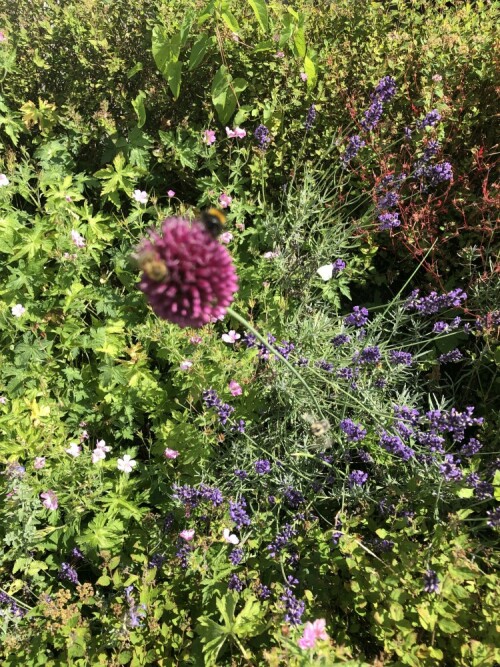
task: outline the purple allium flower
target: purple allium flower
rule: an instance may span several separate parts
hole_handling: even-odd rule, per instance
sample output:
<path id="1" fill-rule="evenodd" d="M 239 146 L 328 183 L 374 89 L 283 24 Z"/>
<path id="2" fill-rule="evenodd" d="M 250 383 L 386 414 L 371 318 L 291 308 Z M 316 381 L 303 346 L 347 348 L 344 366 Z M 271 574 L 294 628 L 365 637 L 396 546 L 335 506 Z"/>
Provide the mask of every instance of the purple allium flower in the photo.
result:
<path id="1" fill-rule="evenodd" d="M 378 83 L 371 95 L 372 99 L 378 99 L 383 103 L 387 102 L 395 96 L 396 90 L 396 83 L 393 77 L 389 76 L 384 76 Z"/>
<path id="2" fill-rule="evenodd" d="M 228 584 L 228 590 L 239 592 L 241 592 L 245 587 L 245 582 L 242 580 L 240 578 L 236 573 L 232 573 L 230 577 Z"/>
<path id="3" fill-rule="evenodd" d="M 364 307 L 355 306 L 353 309 L 353 312 L 344 319 L 344 325 L 349 326 L 361 327 L 368 323 L 368 310 Z"/>
<path id="4" fill-rule="evenodd" d="M 244 555 L 244 553 L 243 549 L 233 549 L 230 555 L 229 556 L 229 561 L 235 566 L 240 564 L 243 559 Z"/>
<path id="5" fill-rule="evenodd" d="M 457 348 L 452 350 L 447 353 L 440 355 L 438 359 L 441 364 L 451 363 L 455 363 L 460 361 L 463 359 L 463 355 L 461 351 Z"/>
<path id="6" fill-rule="evenodd" d="M 458 481 L 462 479 L 463 474 L 456 464 L 454 456 L 450 454 L 446 454 L 444 458 L 445 460 L 443 464 L 441 464 L 439 468 L 441 473 L 444 477 L 446 481 Z"/>
<path id="7" fill-rule="evenodd" d="M 390 352 L 390 360 L 392 364 L 397 365 L 397 364 L 409 366 L 412 364 L 412 354 L 407 352 L 394 350 Z"/>
<path id="8" fill-rule="evenodd" d="M 379 99 L 375 99 L 367 110 L 364 112 L 363 119 L 361 122 L 361 126 L 367 131 L 374 129 L 377 125 L 382 115 L 383 111 L 383 104 Z"/>
<path id="9" fill-rule="evenodd" d="M 352 421 L 352 420 L 348 418 L 341 420 L 339 425 L 342 431 L 346 434 L 348 441 L 353 442 L 358 442 L 364 439 L 367 435 L 367 431 L 359 424 Z"/>
<path id="10" fill-rule="evenodd" d="M 305 603 L 296 598 L 291 588 L 287 587 L 280 599 L 285 605 L 285 614 L 284 618 L 285 622 L 288 622 L 293 625 L 299 625 L 301 622 L 302 616 L 305 610 Z"/>
<path id="11" fill-rule="evenodd" d="M 349 343 L 351 340 L 350 336 L 346 334 L 338 334 L 330 340 L 331 344 L 336 347 Z"/>
<path id="12" fill-rule="evenodd" d="M 156 275 L 152 278 L 144 270 L 139 287 L 146 295 L 155 313 L 160 317 L 171 321 L 182 327 L 202 327 L 213 318 L 218 318 L 224 315 L 227 308 L 233 300 L 238 284 L 235 268 L 227 249 L 209 234 L 201 224 L 196 222 L 192 224 L 181 218 L 166 218 L 162 224 L 161 233 L 152 230 L 149 239 L 144 239 L 138 248 L 138 256 L 151 256 L 161 269 L 160 276 L 165 271 L 164 277 L 158 280 Z"/>
<path id="13" fill-rule="evenodd" d="M 368 476 L 366 472 L 360 470 L 353 470 L 349 475 L 349 483 L 351 487 L 356 486 L 356 485 L 361 486 L 366 483 Z"/>
<path id="14" fill-rule="evenodd" d="M 381 352 L 377 346 L 373 346 L 371 347 L 367 347 L 362 350 L 359 356 L 359 360 L 358 360 L 360 364 L 377 363 L 381 360 Z"/>
<path id="15" fill-rule="evenodd" d="M 314 104 L 312 104 L 309 109 L 307 115 L 305 123 L 305 130 L 307 131 L 311 129 L 315 122 L 317 114 Z"/>
<path id="16" fill-rule="evenodd" d="M 268 128 L 264 124 L 260 124 L 254 132 L 254 136 L 258 143 L 261 150 L 266 150 L 271 140 L 270 135 Z"/>
<path id="17" fill-rule="evenodd" d="M 424 580 L 424 591 L 428 593 L 439 593 L 439 580 L 436 572 L 430 569 L 428 569 L 423 578 Z"/>
<path id="18" fill-rule="evenodd" d="M 401 222 L 399 219 L 399 214 L 396 212 L 391 213 L 389 212 L 385 212 L 378 215 L 378 219 L 380 223 L 378 227 L 379 231 L 384 231 L 396 228 L 400 226 Z"/>
<path id="19" fill-rule="evenodd" d="M 500 527 L 500 506 L 493 509 L 486 512 L 487 516 L 488 516 L 487 525 L 493 528 L 497 528 Z"/>
<path id="20" fill-rule="evenodd" d="M 256 473 L 260 475 L 263 475 L 269 473 L 271 469 L 271 464 L 268 460 L 264 459 L 262 460 L 257 460 L 254 465 Z"/>
<path id="21" fill-rule="evenodd" d="M 358 153 L 366 144 L 365 141 L 361 140 L 360 135 L 354 135 L 349 137 L 347 146 L 344 153 L 341 158 L 341 161 L 345 167 Z"/>
<path id="22" fill-rule="evenodd" d="M 418 129 L 424 129 L 427 127 L 432 127 L 436 125 L 441 119 L 441 115 L 436 108 L 427 114 L 421 121 L 417 121 L 416 125 Z"/>
<path id="23" fill-rule="evenodd" d="M 62 580 L 67 580 L 75 584 L 79 584 L 77 573 L 75 569 L 71 567 L 68 563 L 63 562 L 60 569 L 59 574 L 59 578 Z"/>
<path id="24" fill-rule="evenodd" d="M 236 527 L 240 529 L 251 524 L 251 520 L 246 511 L 246 501 L 242 496 L 239 501 L 230 501 L 229 506 L 229 512 L 231 520 L 235 523 Z"/>

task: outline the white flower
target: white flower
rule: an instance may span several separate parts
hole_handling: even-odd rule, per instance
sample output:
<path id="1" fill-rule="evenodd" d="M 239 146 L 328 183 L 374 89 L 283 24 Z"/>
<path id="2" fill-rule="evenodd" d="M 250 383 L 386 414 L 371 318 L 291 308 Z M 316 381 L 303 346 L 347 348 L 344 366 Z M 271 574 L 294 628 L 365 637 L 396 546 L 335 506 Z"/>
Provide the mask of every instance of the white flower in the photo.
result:
<path id="1" fill-rule="evenodd" d="M 107 452 L 111 451 L 112 448 L 109 446 L 107 446 L 105 441 L 103 440 L 101 440 L 96 443 L 96 448 L 101 449 L 105 452 Z M 81 435 L 86 434 L 86 431 L 84 431 Z"/>
<path id="2" fill-rule="evenodd" d="M 93 450 L 92 455 L 92 463 L 95 464 L 99 461 L 105 459 L 106 457 L 106 451 L 103 449 L 98 447 Z"/>
<path id="3" fill-rule="evenodd" d="M 236 332 L 235 330 L 231 330 L 226 334 L 222 334 L 221 339 L 225 342 L 230 344 L 234 344 L 237 340 L 241 338 L 241 335 L 237 333 Z"/>
<path id="4" fill-rule="evenodd" d="M 181 362 L 179 366 L 180 370 L 184 371 L 188 371 L 193 365 L 193 364 L 194 363 L 189 360 L 185 360 Z"/>
<path id="5" fill-rule="evenodd" d="M 80 456 L 81 452 L 81 447 L 77 444 L 78 443 L 72 442 L 69 447 L 65 450 L 68 454 L 74 457 L 76 457 Z"/>
<path id="6" fill-rule="evenodd" d="M 78 231 L 72 229 L 71 234 L 72 240 L 75 246 L 79 248 L 82 248 L 86 246 L 84 238 L 80 235 Z"/>
<path id="7" fill-rule="evenodd" d="M 22 316 L 26 311 L 26 309 L 20 304 L 16 304 L 11 310 L 13 316 L 16 317 L 22 317 Z"/>
<path id="8" fill-rule="evenodd" d="M 265 259 L 273 259 L 279 256 L 279 253 L 275 251 L 268 251 L 261 256 Z"/>
<path id="9" fill-rule="evenodd" d="M 5 174 L 1 173 L 0 176 L 0 187 L 9 185 L 9 180 Z"/>
<path id="10" fill-rule="evenodd" d="M 334 265 L 332 264 L 328 264 L 322 266 L 318 268 L 317 272 L 322 279 L 325 282 L 331 279 L 333 275 L 333 271 Z"/>
<path id="11" fill-rule="evenodd" d="M 144 204 L 146 204 L 148 200 L 148 195 L 145 191 L 141 191 L 137 189 L 133 191 L 133 199 L 139 203 Z"/>
<path id="12" fill-rule="evenodd" d="M 224 528 L 223 533 L 223 537 L 225 541 L 234 545 L 240 544 L 239 543 L 239 538 L 234 534 L 230 534 L 230 530 L 228 528 Z"/>
<path id="13" fill-rule="evenodd" d="M 129 454 L 125 454 L 122 459 L 117 459 L 117 468 L 121 471 L 125 473 L 130 473 L 137 464 L 137 461 L 133 460 Z"/>

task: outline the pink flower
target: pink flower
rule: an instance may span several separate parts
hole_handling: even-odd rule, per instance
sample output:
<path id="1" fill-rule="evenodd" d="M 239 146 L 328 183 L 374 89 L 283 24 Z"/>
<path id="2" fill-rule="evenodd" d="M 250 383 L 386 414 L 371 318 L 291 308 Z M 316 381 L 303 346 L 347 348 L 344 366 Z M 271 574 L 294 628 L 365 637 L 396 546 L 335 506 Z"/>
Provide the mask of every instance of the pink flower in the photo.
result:
<path id="1" fill-rule="evenodd" d="M 69 444 L 71 445 L 64 451 L 75 458 L 80 456 L 82 450 L 80 446 L 77 443 L 74 442 Z"/>
<path id="2" fill-rule="evenodd" d="M 203 134 L 203 142 L 209 145 L 213 144 L 216 140 L 216 136 L 215 131 L 211 130 L 205 130 Z"/>
<path id="3" fill-rule="evenodd" d="M 0 43 L 3 42 L 4 42 L 8 39 L 3 31 L 0 31 Z"/>
<path id="4" fill-rule="evenodd" d="M 40 496 L 43 500 L 42 505 L 46 508 L 50 510 L 56 510 L 58 507 L 58 500 L 57 496 L 54 491 L 48 489 L 48 491 L 41 493 Z"/>
<path id="5" fill-rule="evenodd" d="M 192 344 L 198 344 L 202 343 L 202 337 L 197 335 L 196 335 L 189 337 L 189 342 Z"/>
<path id="6" fill-rule="evenodd" d="M 308 75 L 304 72 L 300 72 L 300 77 L 303 82 L 306 82 L 308 79 Z"/>
<path id="7" fill-rule="evenodd" d="M 307 622 L 304 628 L 302 637 L 298 641 L 299 648 L 305 649 L 314 648 L 315 644 L 318 639 L 322 640 L 326 640 L 329 638 L 325 629 L 326 623 L 325 619 L 316 619 L 313 623 Z"/>
<path id="8" fill-rule="evenodd" d="M 168 189 L 167 194 L 169 198 L 173 198 L 175 195 L 176 194 L 175 191 L 171 190 L 169 190 Z"/>
<path id="9" fill-rule="evenodd" d="M 232 201 L 232 197 L 226 194 L 227 193 L 222 193 L 219 198 L 220 207 L 224 209 L 231 205 Z"/>
<path id="10" fill-rule="evenodd" d="M 146 204 L 149 198 L 147 192 L 136 189 L 134 191 L 132 196 L 134 200 L 141 204 Z"/>
<path id="11" fill-rule="evenodd" d="M 80 235 L 78 231 L 72 229 L 71 233 L 71 237 L 73 242 L 76 247 L 81 248 L 86 246 L 84 238 Z"/>
<path id="12" fill-rule="evenodd" d="M 195 529 L 186 529 L 179 533 L 179 536 L 183 539 L 187 541 L 191 541 L 194 537 L 195 533 Z"/>
<path id="13" fill-rule="evenodd" d="M 223 537 L 226 542 L 235 545 L 239 544 L 239 539 L 235 534 L 231 534 L 229 529 L 224 527 L 223 532 Z"/>
<path id="14" fill-rule="evenodd" d="M 164 454 L 165 458 L 170 459 L 174 459 L 178 457 L 179 456 L 179 452 L 176 450 L 168 448 L 166 448 L 164 452 Z"/>
<path id="15" fill-rule="evenodd" d="M 3 396 L 0 396 L 0 404 L 6 404 L 7 402 L 7 398 Z"/>
<path id="16" fill-rule="evenodd" d="M 436 74 L 432 76 L 432 80 L 435 82 L 439 82 L 442 81 L 442 76 L 438 74 Z"/>
<path id="17" fill-rule="evenodd" d="M 246 131 L 238 126 L 236 126 L 233 130 L 226 126 L 225 130 L 228 138 L 244 138 L 246 135 Z"/>
<path id="18" fill-rule="evenodd" d="M 236 42 L 239 42 L 240 40 L 239 35 L 237 33 L 233 32 L 231 34 L 231 39 Z"/>
<path id="19" fill-rule="evenodd" d="M 225 244 L 227 244 L 231 242 L 233 238 L 233 234 L 231 232 L 227 231 L 222 233 L 219 237 L 219 241 Z"/>
<path id="20" fill-rule="evenodd" d="M 237 333 L 236 332 L 235 330 L 231 330 L 226 334 L 222 334 L 221 339 L 225 342 L 230 344 L 234 344 L 237 340 L 241 338 L 241 335 Z"/>
<path id="21" fill-rule="evenodd" d="M 278 58 L 284 58 L 285 56 L 284 52 L 280 51 L 278 51 L 277 53 L 276 51 L 275 57 Z"/>
<path id="22" fill-rule="evenodd" d="M 242 389 L 238 382 L 234 381 L 236 380 L 231 380 L 229 383 L 229 387 L 231 395 L 233 396 L 237 396 L 242 394 Z"/>
<path id="23" fill-rule="evenodd" d="M 193 365 L 193 364 L 194 363 L 189 360 L 185 360 L 181 362 L 179 366 L 180 370 L 184 371 L 188 371 Z"/>
<path id="24" fill-rule="evenodd" d="M 233 300 L 238 284 L 235 268 L 227 249 L 208 233 L 201 223 L 191 223 L 184 219 L 173 217 L 163 221 L 161 232 L 152 231 L 149 239 L 145 239 L 138 248 L 138 253 L 152 253 L 166 266 L 167 274 L 163 280 L 159 281 L 143 272 L 139 286 L 146 295 L 155 313 L 160 317 L 184 327 L 200 328 L 215 318 L 223 318 L 227 308 Z"/>
<path id="25" fill-rule="evenodd" d="M 46 462 L 46 458 L 44 457 L 36 457 L 34 461 L 33 467 L 37 470 L 41 469 L 45 466 Z"/>
<path id="26" fill-rule="evenodd" d="M 235 226 L 240 231 L 244 231 L 245 229 L 245 224 L 242 222 L 237 222 Z"/>
<path id="27" fill-rule="evenodd" d="M 99 461 L 105 459 L 107 452 L 111 451 L 111 447 L 107 446 L 104 440 L 101 440 L 96 443 L 96 446 L 92 453 L 92 463 L 95 464 Z"/>
<path id="28" fill-rule="evenodd" d="M 279 253 L 275 251 L 267 251 L 261 256 L 265 259 L 269 259 L 267 260 L 273 259 L 279 256 Z"/>

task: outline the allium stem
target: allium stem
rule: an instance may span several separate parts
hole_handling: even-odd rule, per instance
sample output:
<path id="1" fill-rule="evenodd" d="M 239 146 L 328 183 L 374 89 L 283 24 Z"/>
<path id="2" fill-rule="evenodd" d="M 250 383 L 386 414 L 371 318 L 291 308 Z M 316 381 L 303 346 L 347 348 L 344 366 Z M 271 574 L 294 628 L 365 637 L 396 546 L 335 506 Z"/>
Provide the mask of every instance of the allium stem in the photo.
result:
<path id="1" fill-rule="evenodd" d="M 237 313 L 230 307 L 227 307 L 226 312 L 251 332 L 268 350 L 283 362 L 290 371 L 294 374 L 304 387 L 308 393 L 317 409 L 320 417 L 325 418 L 313 392 L 303 377 L 295 367 L 262 336 L 247 320 Z"/>

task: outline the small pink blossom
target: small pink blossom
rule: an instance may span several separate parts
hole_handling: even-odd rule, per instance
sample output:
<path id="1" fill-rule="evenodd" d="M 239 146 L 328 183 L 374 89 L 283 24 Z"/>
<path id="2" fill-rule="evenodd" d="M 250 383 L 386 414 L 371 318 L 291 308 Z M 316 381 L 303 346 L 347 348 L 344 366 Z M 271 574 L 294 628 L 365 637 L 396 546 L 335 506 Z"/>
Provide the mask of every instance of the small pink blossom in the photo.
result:
<path id="1" fill-rule="evenodd" d="M 196 335 L 189 337 L 189 343 L 193 344 L 197 344 L 195 345 L 202 343 L 202 337 L 197 335 Z"/>
<path id="2" fill-rule="evenodd" d="M 189 360 L 183 360 L 179 365 L 180 370 L 185 371 L 187 371 L 193 366 L 193 362 Z"/>
<path id="3" fill-rule="evenodd" d="M 7 38 L 4 32 L 0 30 L 0 43 L 7 41 Z"/>
<path id="4" fill-rule="evenodd" d="M 166 448 L 164 452 L 164 454 L 165 458 L 170 459 L 174 459 L 178 457 L 179 456 L 179 452 L 176 450 L 168 448 Z"/>
<path id="5" fill-rule="evenodd" d="M 36 457 L 33 465 L 34 469 L 39 470 L 43 468 L 45 466 L 46 462 L 46 458 L 44 457 Z"/>
<path id="6" fill-rule="evenodd" d="M 233 239 L 233 235 L 231 232 L 227 231 L 222 233 L 219 238 L 220 242 L 226 244 L 230 243 Z"/>
<path id="7" fill-rule="evenodd" d="M 313 623 L 307 622 L 304 628 L 302 637 L 298 641 L 299 648 L 305 649 L 314 648 L 315 644 L 318 639 L 323 640 L 327 640 L 329 637 L 325 629 L 326 623 L 325 619 L 316 619 Z"/>
<path id="8" fill-rule="evenodd" d="M 0 396 L 0 404 L 4 404 L 4 406 L 7 402 L 7 398 L 3 396 Z"/>
<path id="9" fill-rule="evenodd" d="M 279 256 L 279 253 L 276 251 L 267 251 L 261 256 L 265 259 L 271 260 Z"/>
<path id="10" fill-rule="evenodd" d="M 237 340 L 241 338 L 241 335 L 237 333 L 236 332 L 235 330 L 231 330 L 227 333 L 223 333 L 221 337 L 223 341 L 230 344 L 234 344 Z"/>
<path id="11" fill-rule="evenodd" d="M 276 51 L 275 57 L 280 59 L 285 57 L 285 55 L 283 51 L 278 51 L 277 53 Z"/>
<path id="12" fill-rule="evenodd" d="M 12 315 L 15 317 L 22 317 L 26 311 L 26 309 L 20 304 L 16 304 L 15 306 L 11 308 Z"/>
<path id="13" fill-rule="evenodd" d="M 72 229 L 71 234 L 72 240 L 75 246 L 79 248 L 83 248 L 86 244 L 84 238 L 80 235 L 78 231 Z"/>
<path id="14" fill-rule="evenodd" d="M 242 394 L 242 389 L 238 382 L 234 381 L 236 380 L 231 380 L 229 383 L 229 389 L 232 396 L 237 396 Z"/>
<path id="15" fill-rule="evenodd" d="M 237 222 L 235 226 L 240 231 L 244 231 L 245 229 L 245 224 L 242 222 Z"/>
<path id="16" fill-rule="evenodd" d="M 88 439 L 89 437 L 88 431 L 85 430 L 84 429 L 80 435 L 80 440 L 82 441 Z M 101 442 L 105 442 L 103 441 L 98 441 Z"/>
<path id="17" fill-rule="evenodd" d="M 432 80 L 435 82 L 439 82 L 442 81 L 442 76 L 438 74 L 436 74 L 432 76 Z"/>
<path id="18" fill-rule="evenodd" d="M 9 180 L 5 174 L 1 173 L 0 176 L 0 187 L 9 185 Z"/>
<path id="19" fill-rule="evenodd" d="M 169 198 L 173 198 L 175 195 L 176 194 L 175 191 L 171 190 L 169 190 L 168 189 L 167 194 Z"/>
<path id="20" fill-rule="evenodd" d="M 73 442 L 71 442 L 69 447 L 65 450 L 69 455 L 75 457 L 75 458 L 80 456 L 82 449 L 77 443 Z"/>
<path id="21" fill-rule="evenodd" d="M 58 500 L 57 496 L 54 491 L 48 489 L 48 491 L 41 493 L 40 496 L 43 500 L 42 505 L 46 508 L 50 510 L 56 510 L 58 507 Z"/>
<path id="22" fill-rule="evenodd" d="M 227 193 L 222 193 L 219 197 L 219 202 L 220 206 L 224 209 L 231 205 L 232 201 L 232 197 L 226 194 Z"/>
<path id="23" fill-rule="evenodd" d="M 195 529 L 185 529 L 179 533 L 179 536 L 183 539 L 187 541 L 191 541 L 194 537 L 195 533 Z"/>
<path id="24" fill-rule="evenodd" d="M 117 469 L 125 473 L 131 473 L 133 469 L 137 464 L 137 461 L 133 460 L 130 455 L 127 454 L 117 460 Z"/>
<path id="25" fill-rule="evenodd" d="M 215 131 L 211 130 L 205 130 L 203 134 L 203 142 L 209 146 L 215 142 L 216 140 L 216 136 Z"/>
<path id="26" fill-rule="evenodd" d="M 136 189 L 134 191 L 132 196 L 134 200 L 141 204 L 147 204 L 147 202 L 149 198 L 147 192 Z"/>
<path id="27" fill-rule="evenodd" d="M 78 256 L 76 253 L 72 253 L 64 252 L 63 257 L 63 259 L 72 261 L 76 260 Z"/>
<path id="28" fill-rule="evenodd" d="M 246 131 L 238 126 L 236 126 L 233 130 L 226 126 L 225 130 L 228 138 L 239 138 L 237 139 L 244 138 L 246 135 Z"/>
<path id="29" fill-rule="evenodd" d="M 212 323 L 216 323 L 217 321 L 221 321 L 224 319 L 225 315 L 226 314 L 224 314 L 217 317 L 211 317 L 210 322 Z"/>
<path id="30" fill-rule="evenodd" d="M 92 453 L 92 463 L 95 464 L 101 460 L 105 460 L 107 452 L 111 451 L 111 447 L 107 446 L 104 440 L 101 440 L 96 443 L 96 446 Z"/>
<path id="31" fill-rule="evenodd" d="M 306 82 L 308 79 L 308 75 L 304 72 L 300 72 L 300 77 L 303 82 Z"/>
<path id="32" fill-rule="evenodd" d="M 67 196 L 66 194 L 65 199 L 67 202 L 72 202 L 72 197 L 68 195 Z"/>
<path id="33" fill-rule="evenodd" d="M 231 34 L 231 38 L 233 41 L 238 43 L 240 40 L 239 35 L 237 33 L 233 32 Z"/>

